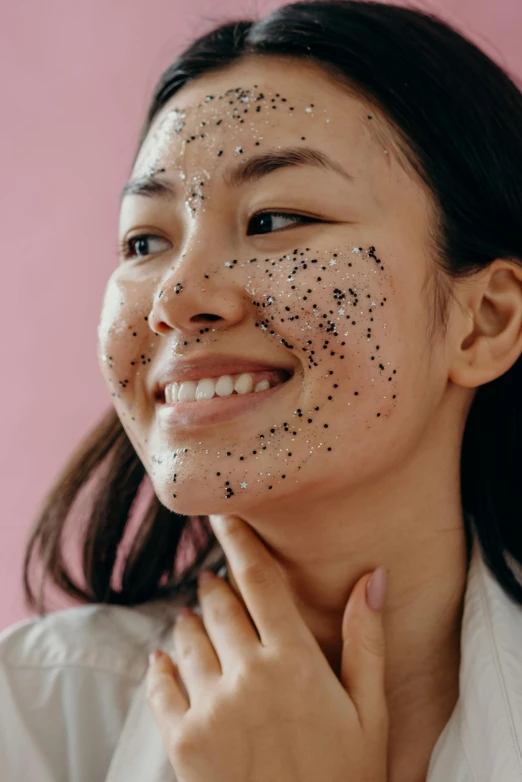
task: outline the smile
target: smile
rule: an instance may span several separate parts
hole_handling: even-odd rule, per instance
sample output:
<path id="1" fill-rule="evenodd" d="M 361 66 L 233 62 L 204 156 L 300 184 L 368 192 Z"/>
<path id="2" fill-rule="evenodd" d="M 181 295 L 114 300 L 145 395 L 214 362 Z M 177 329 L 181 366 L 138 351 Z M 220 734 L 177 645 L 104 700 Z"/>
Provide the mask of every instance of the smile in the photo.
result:
<path id="1" fill-rule="evenodd" d="M 165 403 L 170 404 L 177 402 L 198 402 L 212 399 L 216 396 L 223 398 L 233 395 L 242 395 L 252 393 L 258 393 L 281 384 L 288 379 L 289 373 L 284 371 L 266 370 L 253 373 L 243 373 L 236 375 L 225 375 L 215 378 L 203 378 L 198 381 L 187 381 L 170 383 L 165 388 Z"/>
<path id="2" fill-rule="evenodd" d="M 288 372 L 266 371 L 256 373 L 245 373 L 235 376 L 222 376 L 218 378 L 204 378 L 199 381 L 187 381 L 169 384 L 165 390 L 166 398 L 158 400 L 157 407 L 158 422 L 161 428 L 168 430 L 174 430 L 187 427 L 206 426 L 228 420 L 242 413 L 251 412 L 262 406 L 269 400 L 289 389 L 293 375 Z"/>

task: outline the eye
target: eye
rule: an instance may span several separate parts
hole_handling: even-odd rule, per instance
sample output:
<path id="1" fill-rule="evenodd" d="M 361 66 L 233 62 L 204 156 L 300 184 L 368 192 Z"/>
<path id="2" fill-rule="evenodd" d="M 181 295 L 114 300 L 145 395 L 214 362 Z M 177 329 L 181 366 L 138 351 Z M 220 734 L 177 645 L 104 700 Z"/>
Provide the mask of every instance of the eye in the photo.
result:
<path id="1" fill-rule="evenodd" d="M 151 252 L 149 245 L 151 239 L 161 240 L 159 241 L 167 242 L 167 240 L 159 236 L 148 234 L 141 235 L 138 235 L 125 240 L 119 244 L 119 251 L 122 257 L 126 259 L 136 256 L 139 257 L 144 257 L 150 254 Z"/>
<path id="2" fill-rule="evenodd" d="M 272 233 L 273 223 L 271 221 L 275 219 L 276 223 L 287 220 L 291 222 L 304 223 L 320 222 L 317 219 L 302 215 L 290 213 L 278 212 L 267 212 L 261 212 L 253 216 L 249 222 L 249 228 L 253 225 L 257 224 L 258 230 L 252 231 L 248 230 L 247 235 Z M 275 229 L 275 231 L 281 230 L 288 226 L 283 225 Z"/>

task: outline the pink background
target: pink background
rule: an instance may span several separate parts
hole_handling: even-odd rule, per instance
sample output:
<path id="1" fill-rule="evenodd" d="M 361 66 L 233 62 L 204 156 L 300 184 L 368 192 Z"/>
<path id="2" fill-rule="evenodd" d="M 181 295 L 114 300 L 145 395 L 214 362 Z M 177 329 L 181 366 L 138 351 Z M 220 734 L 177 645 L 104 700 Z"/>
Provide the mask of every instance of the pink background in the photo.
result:
<path id="1" fill-rule="evenodd" d="M 0 519 L 0 629 L 28 616 L 22 600 L 22 561 L 27 535 L 44 495 L 68 456 L 112 401 L 100 374 L 96 357 L 96 332 L 104 287 L 115 266 L 119 192 L 127 176 L 140 127 L 155 80 L 183 46 L 217 22 L 235 16 L 260 16 L 280 3 L 221 1 L 218 12 L 214 0 L 87 0 L 26 0 L 3 4 L 0 25 L 3 35 L 0 50 L 2 89 L 1 161 L 3 230 L 2 294 L 2 381 L 0 388 L 2 417 L 1 486 L 4 507 Z M 522 78 L 522 2 L 516 0 L 435 0 L 421 4 L 424 9 L 443 12 L 497 60 Z M 75 604 L 48 592 L 54 609 Z"/>

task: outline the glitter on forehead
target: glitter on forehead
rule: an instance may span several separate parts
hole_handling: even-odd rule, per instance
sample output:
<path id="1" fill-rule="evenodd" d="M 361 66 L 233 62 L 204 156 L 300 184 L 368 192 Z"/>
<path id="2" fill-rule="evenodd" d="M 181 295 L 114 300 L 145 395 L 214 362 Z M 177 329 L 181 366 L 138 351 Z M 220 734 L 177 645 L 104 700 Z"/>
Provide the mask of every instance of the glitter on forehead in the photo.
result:
<path id="1" fill-rule="evenodd" d="M 149 134 L 138 156 L 135 167 L 135 176 L 146 172 L 149 176 L 166 170 L 170 173 L 176 173 L 182 181 L 186 181 L 185 205 L 193 217 L 200 211 L 206 211 L 205 201 L 210 197 L 204 193 L 204 182 L 210 180 L 211 172 L 207 171 L 204 177 L 198 170 L 188 182 L 185 161 L 188 145 L 204 141 L 207 163 L 210 167 L 226 156 L 226 149 L 232 149 L 235 156 L 242 156 L 251 151 L 243 138 L 246 115 L 251 112 L 248 126 L 250 143 L 258 148 L 264 138 L 261 131 L 262 124 L 277 128 L 278 118 L 270 113 L 279 109 L 295 117 L 296 108 L 304 102 L 295 99 L 290 102 L 278 92 L 260 91 L 257 85 L 248 88 L 236 87 L 214 95 L 206 95 L 203 101 L 181 108 L 176 106 L 168 109 L 160 118 Z M 312 104 L 301 106 L 306 115 L 315 121 L 318 109 Z M 306 137 L 299 132 L 300 140 L 305 141 Z"/>

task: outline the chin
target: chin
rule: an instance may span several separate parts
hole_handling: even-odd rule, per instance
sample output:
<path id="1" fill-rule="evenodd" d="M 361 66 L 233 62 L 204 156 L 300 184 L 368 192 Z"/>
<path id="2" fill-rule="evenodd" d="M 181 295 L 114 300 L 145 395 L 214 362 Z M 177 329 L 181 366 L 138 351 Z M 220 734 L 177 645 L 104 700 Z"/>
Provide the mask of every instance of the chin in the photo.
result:
<path id="1" fill-rule="evenodd" d="M 198 516 L 240 514 L 245 512 L 251 504 L 246 497 L 239 498 L 235 496 L 228 498 L 203 498 L 205 497 L 196 498 L 188 493 L 185 498 L 179 491 L 176 498 L 168 497 L 166 502 L 160 495 L 159 499 L 168 509 L 175 513 L 188 516 Z"/>

